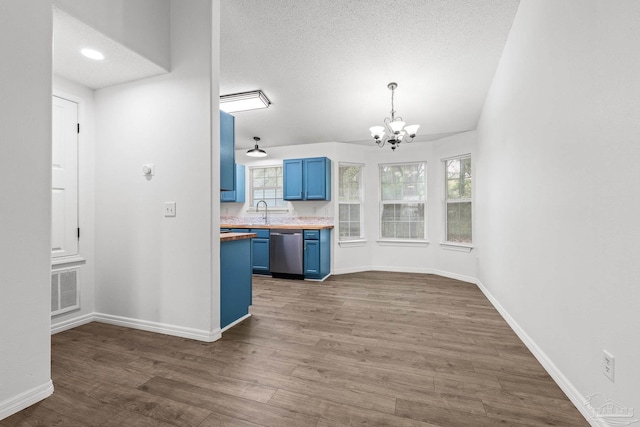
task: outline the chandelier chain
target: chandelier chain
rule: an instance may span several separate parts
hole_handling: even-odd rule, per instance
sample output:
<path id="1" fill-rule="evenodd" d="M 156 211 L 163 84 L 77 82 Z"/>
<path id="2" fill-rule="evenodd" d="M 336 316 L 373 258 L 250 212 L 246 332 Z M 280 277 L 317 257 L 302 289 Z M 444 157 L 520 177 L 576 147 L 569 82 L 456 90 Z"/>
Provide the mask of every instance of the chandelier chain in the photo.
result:
<path id="1" fill-rule="evenodd" d="M 395 118 L 395 114 L 394 101 L 394 92 L 395 92 L 393 88 L 392 87 L 391 105 L 392 105 L 391 116 L 392 122 Z"/>

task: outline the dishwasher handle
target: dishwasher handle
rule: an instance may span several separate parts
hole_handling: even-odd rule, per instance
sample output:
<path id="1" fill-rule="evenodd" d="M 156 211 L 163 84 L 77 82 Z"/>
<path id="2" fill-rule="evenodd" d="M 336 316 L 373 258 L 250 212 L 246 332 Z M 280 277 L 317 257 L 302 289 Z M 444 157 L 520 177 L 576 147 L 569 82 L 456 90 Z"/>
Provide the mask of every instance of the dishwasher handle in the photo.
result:
<path id="1" fill-rule="evenodd" d="M 286 236 L 288 235 L 299 236 L 303 234 L 302 231 L 288 232 L 284 232 L 278 231 L 276 232 L 272 231 L 271 233 L 270 231 L 270 236 L 280 236 L 282 235 Z"/>

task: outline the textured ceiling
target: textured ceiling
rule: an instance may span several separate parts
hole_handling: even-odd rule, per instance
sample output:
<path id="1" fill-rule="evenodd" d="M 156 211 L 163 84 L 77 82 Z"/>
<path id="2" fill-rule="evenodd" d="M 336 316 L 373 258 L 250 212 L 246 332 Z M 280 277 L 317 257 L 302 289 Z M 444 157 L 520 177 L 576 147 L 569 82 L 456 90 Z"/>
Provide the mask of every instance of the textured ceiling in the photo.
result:
<path id="1" fill-rule="evenodd" d="M 97 89 L 117 84 L 167 73 L 166 70 L 113 40 L 61 10 L 54 7 L 54 59 L 53 68 L 55 74 L 93 89 Z M 97 61 L 86 58 L 79 53 L 82 48 L 90 48 L 100 51 L 105 55 L 105 60 Z"/>
<path id="2" fill-rule="evenodd" d="M 225 94 L 262 89 L 273 103 L 269 109 L 236 113 L 236 146 L 241 149 L 253 147 L 253 136 L 261 136 L 261 147 L 333 141 L 371 144 L 368 127 L 381 124 L 390 111 L 390 94 L 386 84 L 392 81 L 398 82 L 395 98 L 396 112 L 409 124 L 421 124 L 416 141 L 427 141 L 475 128 L 518 6 L 517 0 L 221 0 L 220 94 Z M 165 73 L 164 69 L 62 11 L 54 9 L 54 73 L 94 89 Z M 82 47 L 93 47 L 106 53 L 105 61 L 95 62 L 77 54 Z"/>
<path id="3" fill-rule="evenodd" d="M 398 82 L 395 98 L 396 112 L 409 124 L 421 124 L 416 141 L 425 141 L 475 128 L 519 3 L 514 0 L 221 0 L 221 71 L 220 94 L 262 89 L 273 103 L 269 109 L 236 113 L 236 147 L 251 148 L 253 135 L 262 137 L 261 147 L 333 141 L 362 143 L 370 139 L 368 127 L 381 124 L 391 109 L 388 82 Z"/>

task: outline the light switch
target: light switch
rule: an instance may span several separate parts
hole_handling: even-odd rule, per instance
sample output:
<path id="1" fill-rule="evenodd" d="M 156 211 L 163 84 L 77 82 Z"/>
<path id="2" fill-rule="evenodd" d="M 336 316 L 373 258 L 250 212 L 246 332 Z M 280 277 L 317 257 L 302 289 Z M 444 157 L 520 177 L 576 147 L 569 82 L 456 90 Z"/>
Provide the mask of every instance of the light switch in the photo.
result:
<path id="1" fill-rule="evenodd" d="M 165 202 L 164 212 L 164 216 L 167 217 L 175 217 L 176 215 L 176 202 Z"/>

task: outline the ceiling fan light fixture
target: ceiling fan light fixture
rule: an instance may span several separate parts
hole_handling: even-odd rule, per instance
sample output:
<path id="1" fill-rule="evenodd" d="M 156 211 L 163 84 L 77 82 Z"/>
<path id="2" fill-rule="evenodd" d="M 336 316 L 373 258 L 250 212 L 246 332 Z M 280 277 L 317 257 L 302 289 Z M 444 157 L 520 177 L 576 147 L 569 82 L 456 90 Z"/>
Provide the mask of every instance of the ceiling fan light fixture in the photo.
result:
<path id="1" fill-rule="evenodd" d="M 261 90 L 260 90 L 231 94 L 220 96 L 220 110 L 230 113 L 260 109 L 268 108 L 271 102 Z"/>
<path id="2" fill-rule="evenodd" d="M 254 148 L 247 151 L 246 155 L 252 157 L 266 157 L 267 155 L 266 151 L 260 149 L 258 145 L 258 141 L 260 141 L 260 137 L 254 137 L 255 144 Z"/>

